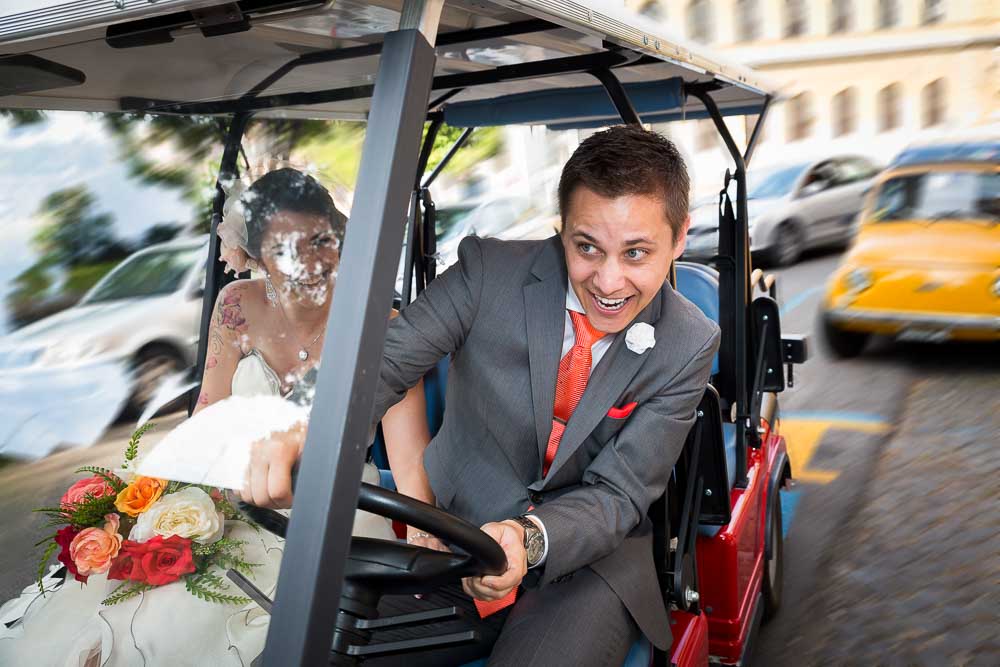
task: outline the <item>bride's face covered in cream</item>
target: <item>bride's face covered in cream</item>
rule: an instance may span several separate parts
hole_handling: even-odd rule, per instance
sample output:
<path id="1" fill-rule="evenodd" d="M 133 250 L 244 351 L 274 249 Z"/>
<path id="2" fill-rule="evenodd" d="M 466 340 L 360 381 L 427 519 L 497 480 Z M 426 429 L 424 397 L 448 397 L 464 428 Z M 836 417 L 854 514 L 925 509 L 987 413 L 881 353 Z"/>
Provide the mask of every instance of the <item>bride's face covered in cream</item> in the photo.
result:
<path id="1" fill-rule="evenodd" d="M 262 262 L 276 290 L 285 296 L 306 305 L 319 307 L 325 305 L 331 297 L 340 261 L 339 242 L 327 217 L 322 215 L 281 210 L 270 216 L 266 230 L 261 239 L 260 253 Z"/>

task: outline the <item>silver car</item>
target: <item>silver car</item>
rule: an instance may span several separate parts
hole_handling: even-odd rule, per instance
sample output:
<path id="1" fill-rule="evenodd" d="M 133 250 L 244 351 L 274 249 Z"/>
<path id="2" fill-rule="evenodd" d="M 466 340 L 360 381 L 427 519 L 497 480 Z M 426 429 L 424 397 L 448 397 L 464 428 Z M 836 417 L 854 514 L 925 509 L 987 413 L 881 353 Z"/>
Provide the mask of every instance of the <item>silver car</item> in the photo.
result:
<path id="1" fill-rule="evenodd" d="M 792 265 L 805 250 L 821 247 L 848 245 L 855 232 L 855 222 L 865 195 L 880 168 L 867 158 L 856 156 L 841 156 L 810 163 L 802 163 L 751 175 L 748 198 L 749 231 L 751 239 L 751 251 L 756 259 L 771 265 Z M 691 211 L 692 221 L 684 258 L 696 261 L 706 261 L 718 253 L 718 217 L 717 202 L 713 200 L 699 204 Z"/>
<path id="2" fill-rule="evenodd" d="M 84 365 L 90 366 L 106 362 L 116 363 L 129 370 L 134 383 L 130 392 L 128 411 L 134 411 L 146 404 L 165 377 L 194 363 L 198 339 L 207 253 L 207 236 L 154 245 L 130 256 L 105 276 L 74 306 L 15 331 L 0 340 L 0 372 L 33 373 L 46 376 L 63 369 L 70 373 Z"/>

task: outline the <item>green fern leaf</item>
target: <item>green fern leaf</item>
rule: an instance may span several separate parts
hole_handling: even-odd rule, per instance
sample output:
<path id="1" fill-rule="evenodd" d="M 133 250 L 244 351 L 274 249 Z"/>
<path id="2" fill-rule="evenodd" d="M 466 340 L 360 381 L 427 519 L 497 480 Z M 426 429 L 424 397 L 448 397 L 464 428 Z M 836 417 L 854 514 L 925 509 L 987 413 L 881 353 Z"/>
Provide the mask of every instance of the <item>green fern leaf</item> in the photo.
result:
<path id="1" fill-rule="evenodd" d="M 43 579 L 49 560 L 58 548 L 58 543 L 52 542 L 46 549 L 43 554 L 39 563 L 37 571 L 36 582 L 41 593 L 43 596 L 45 592 L 44 590 Z"/>
<path id="2" fill-rule="evenodd" d="M 134 597 L 145 591 L 153 589 L 154 586 L 144 583 L 124 582 L 120 585 L 109 596 L 102 601 L 102 605 L 107 606 L 111 606 Z M 133 584 L 131 587 L 125 588 L 128 584 Z"/>
<path id="3" fill-rule="evenodd" d="M 145 433 L 156 427 L 152 422 L 148 422 L 140 427 L 132 434 L 124 454 L 125 461 L 122 467 L 127 469 L 129 464 L 135 460 L 138 454 L 138 447 L 140 440 Z"/>

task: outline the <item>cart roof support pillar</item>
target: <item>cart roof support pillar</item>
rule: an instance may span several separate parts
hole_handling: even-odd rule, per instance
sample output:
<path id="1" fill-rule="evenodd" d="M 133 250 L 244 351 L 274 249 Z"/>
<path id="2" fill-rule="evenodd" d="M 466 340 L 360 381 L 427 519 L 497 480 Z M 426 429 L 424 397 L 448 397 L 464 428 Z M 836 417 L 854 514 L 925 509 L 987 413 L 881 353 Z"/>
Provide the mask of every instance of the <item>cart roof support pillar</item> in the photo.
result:
<path id="1" fill-rule="evenodd" d="M 714 100 L 707 89 L 698 85 L 686 87 L 686 91 L 701 101 L 711 117 L 735 164 L 733 177 L 737 184 L 735 220 L 727 223 L 725 215 L 720 222 L 719 235 L 720 314 L 723 336 L 720 351 L 720 369 L 734 369 L 731 375 L 723 371 L 720 386 L 736 427 L 736 470 L 734 487 L 744 488 L 747 483 L 747 447 L 750 429 L 756 429 L 757 424 L 750 424 L 748 380 L 748 318 L 750 260 L 749 255 L 746 166 L 743 153 L 739 150 Z"/>
<path id="2" fill-rule="evenodd" d="M 425 119 L 435 60 L 433 46 L 418 30 L 410 27 L 386 35 L 377 77 L 345 247 L 349 248 L 342 259 L 316 386 L 315 404 L 300 468 L 295 500 L 264 657 L 265 666 L 322 665 L 328 662 L 366 451 L 375 395 L 409 199 L 416 176 L 422 126 Z M 424 8 L 440 10 L 441 2 L 423 3 Z M 426 16 L 421 25 L 433 23 Z"/>
<path id="3" fill-rule="evenodd" d="M 226 134 L 224 149 L 217 180 L 210 227 L 208 258 L 205 285 L 202 297 L 203 304 L 199 332 L 206 332 L 199 338 L 194 377 L 200 382 L 203 376 L 209 338 L 207 334 L 214 311 L 216 297 L 224 282 L 225 275 L 221 272 L 222 266 L 218 260 L 220 253 L 217 229 L 222 219 L 226 193 L 222 186 L 223 183 L 231 184 L 238 176 L 237 162 L 242 146 L 242 138 L 250 119 L 251 114 L 240 112 L 232 117 Z M 189 415 L 193 412 L 200 390 L 189 392 L 188 409 Z"/>

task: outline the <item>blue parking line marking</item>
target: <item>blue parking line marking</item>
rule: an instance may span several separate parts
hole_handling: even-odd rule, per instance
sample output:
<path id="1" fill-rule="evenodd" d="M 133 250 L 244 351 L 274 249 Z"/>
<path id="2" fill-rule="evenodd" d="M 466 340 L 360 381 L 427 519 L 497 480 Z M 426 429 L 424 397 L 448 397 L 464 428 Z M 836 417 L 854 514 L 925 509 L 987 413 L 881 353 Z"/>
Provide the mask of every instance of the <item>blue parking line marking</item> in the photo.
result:
<path id="1" fill-rule="evenodd" d="M 825 285 L 818 285 L 805 290 L 797 294 L 786 302 L 779 310 L 779 315 L 783 316 L 787 313 L 800 306 L 817 293 L 821 291 L 825 288 Z"/>
<path id="2" fill-rule="evenodd" d="M 839 422 L 850 421 L 882 425 L 889 423 L 889 419 L 881 415 L 869 413 L 850 411 L 785 411 L 780 414 L 781 418 L 802 420 L 821 421 Z"/>
<path id="3" fill-rule="evenodd" d="M 779 492 L 782 516 L 782 537 L 786 539 L 791 526 L 803 492 L 801 489 L 793 490 L 782 489 Z"/>

